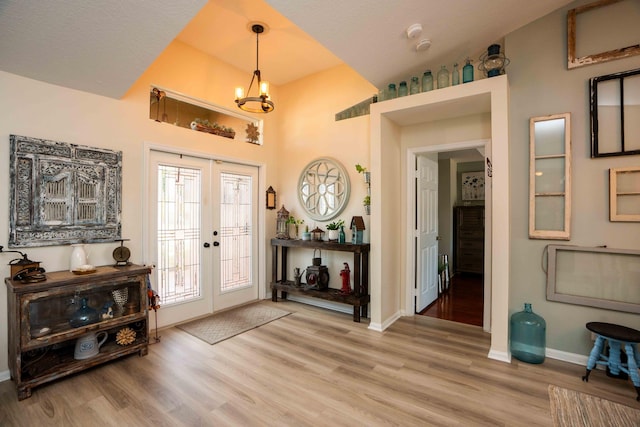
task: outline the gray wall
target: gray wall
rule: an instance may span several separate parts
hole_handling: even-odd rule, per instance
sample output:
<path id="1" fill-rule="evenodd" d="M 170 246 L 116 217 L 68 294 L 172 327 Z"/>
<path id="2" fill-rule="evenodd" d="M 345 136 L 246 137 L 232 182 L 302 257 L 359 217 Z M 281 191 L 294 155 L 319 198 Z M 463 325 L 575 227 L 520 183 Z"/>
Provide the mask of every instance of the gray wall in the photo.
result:
<path id="1" fill-rule="evenodd" d="M 566 12 L 570 9 L 592 0 L 575 2 L 507 36 L 505 40 L 506 53 L 512 62 L 507 69 L 510 85 L 510 121 L 511 247 L 510 312 L 521 311 L 525 302 L 532 303 L 534 311 L 543 316 L 547 322 L 547 348 L 587 355 L 592 344 L 584 324 L 592 320 L 616 323 L 640 329 L 640 317 L 631 314 L 548 301 L 545 297 L 546 276 L 541 266 L 543 251 L 547 244 L 566 244 L 591 247 L 605 244 L 611 248 L 639 249 L 640 223 L 608 222 L 608 169 L 616 167 L 640 166 L 640 155 L 590 159 L 589 78 L 616 72 L 640 68 L 640 56 L 567 70 Z M 529 240 L 528 233 L 529 118 L 565 112 L 571 112 L 573 174 L 571 241 L 566 242 L 546 240 Z"/>

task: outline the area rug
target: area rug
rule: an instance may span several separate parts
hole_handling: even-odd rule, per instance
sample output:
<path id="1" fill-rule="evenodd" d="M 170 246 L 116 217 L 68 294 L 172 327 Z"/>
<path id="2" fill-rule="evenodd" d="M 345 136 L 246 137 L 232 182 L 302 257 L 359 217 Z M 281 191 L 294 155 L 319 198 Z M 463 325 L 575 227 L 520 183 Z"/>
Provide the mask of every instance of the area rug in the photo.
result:
<path id="1" fill-rule="evenodd" d="M 591 395 L 552 385 L 549 385 L 548 390 L 550 399 L 551 413 L 554 427 L 599 427 L 610 426 L 623 427 L 640 426 L 640 410 Z M 634 399 L 633 389 L 631 389 L 629 398 Z"/>
<path id="2" fill-rule="evenodd" d="M 180 329 L 210 344 L 214 344 L 288 315 L 289 312 L 261 304 L 251 304 L 226 311 L 177 326 Z"/>

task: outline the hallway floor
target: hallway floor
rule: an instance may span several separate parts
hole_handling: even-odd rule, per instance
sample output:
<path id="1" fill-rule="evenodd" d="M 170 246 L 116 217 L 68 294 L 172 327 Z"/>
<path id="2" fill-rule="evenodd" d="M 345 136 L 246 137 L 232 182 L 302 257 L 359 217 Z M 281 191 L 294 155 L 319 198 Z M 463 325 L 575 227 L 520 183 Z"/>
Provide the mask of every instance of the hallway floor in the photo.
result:
<path id="1" fill-rule="evenodd" d="M 418 314 L 472 325 L 482 326 L 483 316 L 483 276 L 476 274 L 458 273 L 451 278 L 449 290 L 439 296 L 439 298 Z"/>

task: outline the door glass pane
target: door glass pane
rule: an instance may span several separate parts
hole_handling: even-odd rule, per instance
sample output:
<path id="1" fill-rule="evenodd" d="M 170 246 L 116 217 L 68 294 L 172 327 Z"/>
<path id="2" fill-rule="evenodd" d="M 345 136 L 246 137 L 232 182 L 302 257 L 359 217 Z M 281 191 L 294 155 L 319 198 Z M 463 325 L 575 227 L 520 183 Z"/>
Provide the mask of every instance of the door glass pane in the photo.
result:
<path id="1" fill-rule="evenodd" d="M 198 169 L 162 165 L 158 166 L 158 263 L 157 267 L 158 277 L 158 291 L 165 305 L 186 301 L 200 297 L 201 293 L 200 280 L 200 240 L 201 232 L 200 228 L 201 204 L 201 171 Z"/>
<path id="2" fill-rule="evenodd" d="M 251 268 L 252 262 L 251 258 L 252 214 L 252 180 L 250 176 L 221 172 L 221 181 L 220 231 L 221 251 L 221 292 L 230 291 L 252 286 Z"/>

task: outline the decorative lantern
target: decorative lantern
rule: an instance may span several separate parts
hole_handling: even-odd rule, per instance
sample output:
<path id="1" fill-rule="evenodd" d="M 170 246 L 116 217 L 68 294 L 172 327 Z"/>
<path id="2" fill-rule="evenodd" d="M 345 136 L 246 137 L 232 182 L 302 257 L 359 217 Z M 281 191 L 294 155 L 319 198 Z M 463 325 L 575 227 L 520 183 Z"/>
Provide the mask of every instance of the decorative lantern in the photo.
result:
<path id="1" fill-rule="evenodd" d="M 281 239 L 289 239 L 289 229 L 288 225 L 289 215 L 289 211 L 287 211 L 283 205 L 281 209 L 277 213 L 277 215 L 276 238 Z"/>
<path id="2" fill-rule="evenodd" d="M 270 209 L 271 210 L 276 208 L 276 193 L 274 189 L 273 189 L 271 185 L 267 190 L 266 193 L 266 209 Z"/>
<path id="3" fill-rule="evenodd" d="M 504 56 L 504 54 L 500 53 L 500 45 L 496 44 L 493 44 L 488 47 L 488 51 L 480 57 L 480 64 L 478 65 L 478 69 L 484 72 L 485 76 L 492 77 L 500 75 L 504 73 L 504 68 L 509 64 L 510 60 Z"/>
<path id="4" fill-rule="evenodd" d="M 324 231 L 318 227 L 317 227 L 311 231 L 312 240 L 318 241 L 322 241 L 323 239 L 323 237 Z"/>

